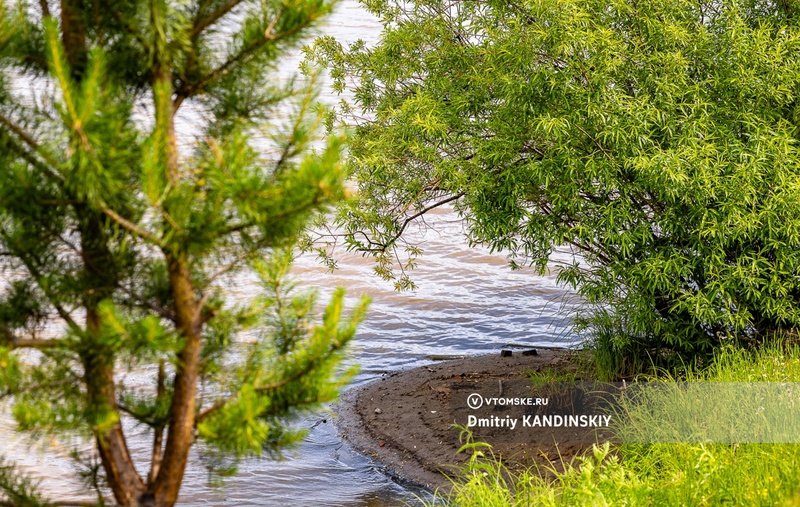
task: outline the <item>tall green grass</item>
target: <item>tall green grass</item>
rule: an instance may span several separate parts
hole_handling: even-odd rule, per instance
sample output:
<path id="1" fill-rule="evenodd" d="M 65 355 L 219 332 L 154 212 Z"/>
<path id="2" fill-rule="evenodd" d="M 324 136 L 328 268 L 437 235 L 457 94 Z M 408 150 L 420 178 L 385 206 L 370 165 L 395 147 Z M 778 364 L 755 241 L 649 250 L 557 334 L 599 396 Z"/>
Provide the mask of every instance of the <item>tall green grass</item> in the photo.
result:
<path id="1" fill-rule="evenodd" d="M 493 458 L 488 444 L 468 442 L 463 449 L 472 452 L 471 458 L 455 478 L 452 491 L 444 500 L 454 507 L 591 506 L 800 506 L 800 444 L 625 444 L 614 447 L 608 445 L 596 446 L 588 453 L 560 466 L 550 465 L 549 470 L 535 469 L 515 474 L 506 471 L 502 463 Z M 718 382 L 800 382 L 800 349 L 796 346 L 773 345 L 753 353 L 734 349 L 721 350 L 711 365 L 702 372 L 689 372 L 684 380 Z"/>

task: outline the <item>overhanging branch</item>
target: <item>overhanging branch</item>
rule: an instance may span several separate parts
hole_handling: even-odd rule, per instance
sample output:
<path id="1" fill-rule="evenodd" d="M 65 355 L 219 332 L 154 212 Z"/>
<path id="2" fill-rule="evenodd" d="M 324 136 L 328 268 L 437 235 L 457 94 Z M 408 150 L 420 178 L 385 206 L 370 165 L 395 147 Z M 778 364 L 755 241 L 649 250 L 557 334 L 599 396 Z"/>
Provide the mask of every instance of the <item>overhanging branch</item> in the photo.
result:
<path id="1" fill-rule="evenodd" d="M 369 248 L 359 249 L 359 251 L 374 253 L 380 253 L 384 251 L 397 241 L 411 222 L 434 209 L 459 199 L 465 195 L 465 191 L 459 193 L 437 202 L 425 208 L 404 220 L 398 232 L 388 240 L 382 243 L 371 240 L 366 232 L 360 231 L 354 231 L 350 235 L 360 234 L 364 235 L 370 245 L 376 245 L 376 248 Z"/>

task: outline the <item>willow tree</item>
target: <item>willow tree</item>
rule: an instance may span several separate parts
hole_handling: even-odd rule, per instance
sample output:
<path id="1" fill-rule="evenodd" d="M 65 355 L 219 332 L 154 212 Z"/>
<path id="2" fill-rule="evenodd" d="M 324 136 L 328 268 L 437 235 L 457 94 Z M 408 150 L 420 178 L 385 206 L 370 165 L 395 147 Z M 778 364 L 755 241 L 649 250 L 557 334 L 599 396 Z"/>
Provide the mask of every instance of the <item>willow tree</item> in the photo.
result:
<path id="1" fill-rule="evenodd" d="M 382 0 L 362 2 L 384 23 L 382 38 L 374 47 L 359 43 L 345 48 L 329 37 L 318 42 L 312 55 L 327 64 L 339 90 L 347 89 L 353 98 L 340 111 L 345 122 L 356 127 L 351 167 L 359 186 L 360 200 L 345 208 L 341 217 L 352 248 L 377 254 L 379 272 L 407 287 L 411 282 L 392 268 L 405 247 L 412 261 L 419 246 L 402 243 L 407 225 L 437 206 L 451 205 L 466 219 L 469 240 L 509 254 L 516 266 L 533 265 L 544 271 L 555 248 L 572 248 L 580 260 L 560 271 L 560 280 L 575 287 L 593 310 L 588 321 L 613 367 L 630 368 L 637 358 L 649 364 L 670 357 L 685 360 L 703 356 L 725 341 L 759 342 L 769 336 L 794 332 L 800 324 L 800 133 L 800 32 L 795 1 L 747 0 L 611 0 L 486 1 Z"/>
<path id="2" fill-rule="evenodd" d="M 348 319 L 343 316 L 343 292 L 337 291 L 317 324 L 313 294 L 293 293 L 285 278 L 291 263 L 291 248 L 309 219 L 344 197 L 339 137 L 320 145 L 314 136 L 321 117 L 313 105 L 313 88 L 279 80 L 280 58 L 332 8 L 327 0 L 66 1 L 3 2 L 0 6 L 0 341 L 0 385 L 4 410 L 12 410 L 19 429 L 38 435 L 74 435 L 76 450 L 93 440 L 94 453 L 73 455 L 86 464 L 100 504 L 169 506 L 177 501 L 190 449 L 197 441 L 226 472 L 241 457 L 276 451 L 303 435 L 286 421 L 299 412 L 333 398 L 350 373 L 339 365 L 365 307 L 363 301 Z M 48 502 L 6 463 L 0 467 L 0 503 L 34 505 Z M 127 420 L 150 429 L 152 455 L 131 456 Z M 226 302 L 225 285 L 258 277 L 257 298 Z"/>

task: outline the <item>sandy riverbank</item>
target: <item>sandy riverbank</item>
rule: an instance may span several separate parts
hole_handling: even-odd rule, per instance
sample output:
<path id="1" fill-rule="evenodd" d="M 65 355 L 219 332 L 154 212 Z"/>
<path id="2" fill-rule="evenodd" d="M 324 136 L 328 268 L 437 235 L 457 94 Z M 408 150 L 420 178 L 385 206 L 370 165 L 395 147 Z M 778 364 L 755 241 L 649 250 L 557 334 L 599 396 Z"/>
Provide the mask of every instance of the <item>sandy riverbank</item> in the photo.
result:
<path id="1" fill-rule="evenodd" d="M 452 428 L 457 408 L 452 402 L 455 393 L 491 382 L 503 382 L 507 387 L 506 396 L 528 396 L 529 392 L 524 391 L 530 372 L 551 369 L 575 368 L 574 363 L 569 361 L 575 352 L 562 349 L 537 349 L 538 355 L 523 356 L 520 351 L 515 351 L 512 357 L 501 357 L 499 353 L 440 362 L 410 370 L 387 374 L 366 386 L 345 392 L 336 409 L 338 426 L 344 437 L 358 450 L 386 466 L 386 470 L 400 479 L 432 489 L 448 489 L 449 485 L 446 475 L 453 471 L 452 465 L 462 464 L 469 457 L 459 452 L 459 430 Z M 512 470 L 569 458 L 584 448 L 577 446 L 559 446 L 524 443 L 495 444 L 493 451 Z"/>

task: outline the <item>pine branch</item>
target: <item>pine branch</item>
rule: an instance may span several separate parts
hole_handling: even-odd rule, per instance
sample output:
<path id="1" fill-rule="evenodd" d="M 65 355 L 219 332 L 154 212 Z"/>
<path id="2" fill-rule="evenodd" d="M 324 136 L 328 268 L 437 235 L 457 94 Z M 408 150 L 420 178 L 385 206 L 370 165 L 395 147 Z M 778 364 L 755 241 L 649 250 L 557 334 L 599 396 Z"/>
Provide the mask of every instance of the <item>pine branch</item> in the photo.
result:
<path id="1" fill-rule="evenodd" d="M 273 30 L 283 12 L 282 10 L 273 18 L 267 27 L 262 37 L 256 39 L 235 54 L 218 67 L 196 81 L 185 85 L 181 85 L 176 91 L 176 97 L 173 103 L 173 111 L 177 110 L 185 99 L 189 98 L 205 90 L 207 86 L 246 60 L 252 55 L 265 47 L 268 43 L 275 42 L 293 35 L 299 32 L 307 27 L 308 23 L 297 26 L 285 32 L 278 34 L 274 34 Z M 310 18 L 309 23 L 314 20 Z"/>
<path id="2" fill-rule="evenodd" d="M 198 46 L 199 39 L 205 29 L 215 23 L 244 1 L 242 0 L 230 0 L 219 6 L 212 12 L 207 15 L 203 16 L 202 15 L 207 3 L 206 1 L 201 1 L 191 30 L 189 34 L 189 39 L 191 42 L 191 50 L 186 56 L 186 62 L 182 69 L 186 73 L 191 73 L 195 66 L 197 60 Z M 173 116 L 176 112 L 185 98 L 179 94 L 173 103 Z M 182 83 L 186 81 L 182 76 L 181 78 Z"/>
<path id="3" fill-rule="evenodd" d="M 217 279 L 232 271 L 237 268 L 240 263 L 244 261 L 253 256 L 252 252 L 246 252 L 241 255 L 236 257 L 235 259 L 212 275 L 206 282 L 207 287 Z"/>
<path id="4" fill-rule="evenodd" d="M 322 360 L 329 357 L 337 347 L 333 349 L 328 349 L 325 354 L 320 354 L 310 359 L 307 366 L 294 374 L 279 381 L 269 384 L 254 387 L 255 391 L 261 393 L 276 390 L 298 380 L 312 371 L 318 364 Z M 226 405 L 238 397 L 238 392 L 224 399 L 218 401 L 208 408 L 200 412 L 195 419 L 195 427 L 206 418 L 221 409 Z"/>
<path id="5" fill-rule="evenodd" d="M 296 155 L 309 140 L 307 136 L 298 138 L 297 133 L 302 127 L 307 118 L 307 110 L 314 101 L 314 95 L 316 80 L 316 76 L 310 86 L 306 89 L 300 109 L 296 115 L 292 127 L 291 135 L 283 148 L 272 173 L 273 180 L 283 172 L 284 165 L 291 157 Z M 313 128 L 308 130 L 314 131 L 317 127 L 321 118 L 317 117 L 317 124 Z"/>
<path id="6" fill-rule="evenodd" d="M 17 349 L 26 348 L 40 350 L 44 350 L 60 348 L 68 348 L 68 341 L 61 339 L 30 339 L 14 338 L 4 343 L 12 349 Z M 4 336 L 4 340 L 9 337 Z"/>
<path id="7" fill-rule="evenodd" d="M 55 76 L 61 90 L 61 98 L 72 122 L 71 126 L 79 136 L 82 142 L 87 142 L 85 133 L 79 120 L 76 85 L 72 75 L 73 69 L 69 60 L 66 49 L 59 37 L 59 28 L 54 20 L 45 20 L 45 26 L 46 48 L 50 57 L 49 60 L 51 71 Z"/>
<path id="8" fill-rule="evenodd" d="M 213 24 L 243 2 L 243 0 L 229 0 L 218 7 L 214 11 L 203 17 L 198 19 L 195 23 L 192 30 L 191 37 L 194 38 L 201 34 L 204 30 Z"/>
<path id="9" fill-rule="evenodd" d="M 21 128 L 15 124 L 9 119 L 0 114 L 0 123 L 2 124 L 25 144 L 29 146 L 44 162 L 38 160 L 26 150 L 12 142 L 10 138 L 6 137 L 11 143 L 14 150 L 27 161 L 32 165 L 43 172 L 52 179 L 59 182 L 63 181 L 63 177 L 58 172 L 59 164 L 44 153 L 38 142 Z"/>
<path id="10" fill-rule="evenodd" d="M 152 449 L 151 464 L 151 468 L 146 479 L 148 484 L 153 484 L 157 477 L 163 457 L 163 444 L 164 426 L 162 425 L 154 428 L 154 433 Z M 165 394 L 165 380 L 166 380 L 164 359 L 159 362 L 159 367 L 157 381 L 157 386 L 156 405 L 162 400 Z"/>
<path id="11" fill-rule="evenodd" d="M 17 336 L 9 329 L 5 327 L 0 327 L 0 345 L 6 346 L 12 349 L 29 348 L 40 350 L 58 348 L 64 348 L 67 340 L 63 340 L 53 339 L 55 340 L 21 338 Z"/>
<path id="12" fill-rule="evenodd" d="M 137 305 L 142 306 L 152 311 L 161 317 L 172 322 L 176 322 L 176 317 L 173 311 L 154 302 L 150 298 L 146 298 L 133 290 L 122 285 L 118 285 L 117 288 L 133 299 L 133 303 Z"/>
<path id="13" fill-rule="evenodd" d="M 77 324 L 70 314 L 61 304 L 57 303 L 54 295 L 43 282 L 44 277 L 35 265 L 32 260 L 19 252 L 18 251 L 15 255 L 23 264 L 35 280 L 37 284 L 47 298 L 49 303 L 53 306 L 60 317 L 70 328 L 75 334 L 80 334 L 82 331 L 81 327 Z M 0 229 L 0 237 L 6 237 L 8 236 L 4 230 Z"/>
<path id="14" fill-rule="evenodd" d="M 38 490 L 38 484 L 28 477 L 27 474 L 21 473 L 14 464 L 8 462 L 4 457 L 0 456 L 0 491 L 7 500 L 0 499 L 0 507 L 14 507 L 23 506 L 40 507 L 50 504 L 41 494 Z"/>
<path id="15" fill-rule="evenodd" d="M 123 228 L 136 236 L 157 246 L 163 247 L 163 241 L 153 234 L 141 228 L 123 217 L 110 208 L 103 206 L 101 209 L 103 213 Z"/>
<path id="16" fill-rule="evenodd" d="M 229 263 L 210 276 L 203 287 L 210 287 L 213 282 L 228 273 L 234 270 L 243 262 L 254 256 L 253 251 L 257 252 L 266 247 L 267 241 L 263 237 L 254 244 L 254 248 L 250 251 L 244 253 L 236 257 Z M 205 305 L 211 295 L 211 292 L 207 292 L 201 296 L 198 306 L 201 310 L 204 310 Z M 212 314 L 202 321 L 206 322 L 216 314 Z"/>
<path id="17" fill-rule="evenodd" d="M 240 232 L 256 225 L 254 222 L 245 222 L 230 226 L 226 229 L 224 229 L 221 235 L 224 236 Z"/>
<path id="18" fill-rule="evenodd" d="M 137 40 L 144 50 L 150 50 L 150 46 L 145 39 L 132 24 L 129 23 L 127 19 L 125 19 L 119 11 L 113 9 L 113 13 L 115 17 L 125 28 L 127 32 Z"/>
<path id="19" fill-rule="evenodd" d="M 177 234 L 182 235 L 184 234 L 184 230 L 167 211 L 160 203 L 156 203 L 156 207 L 159 211 L 159 212 L 166 221 L 174 230 Z"/>
<path id="20" fill-rule="evenodd" d="M 296 207 L 288 209 L 274 215 L 269 216 L 269 221 L 279 221 L 293 215 L 307 211 L 321 204 L 323 201 L 319 195 L 315 195 L 315 197 L 309 201 Z M 229 235 L 258 225 L 258 223 L 252 222 L 246 222 L 234 225 L 222 230 L 219 235 L 219 237 L 225 237 Z"/>
<path id="21" fill-rule="evenodd" d="M 143 423 L 149 414 L 145 414 L 136 411 L 121 400 L 117 400 L 116 405 L 116 409 L 120 412 L 129 416 L 134 419 L 139 423 Z"/>

